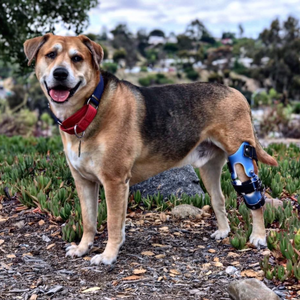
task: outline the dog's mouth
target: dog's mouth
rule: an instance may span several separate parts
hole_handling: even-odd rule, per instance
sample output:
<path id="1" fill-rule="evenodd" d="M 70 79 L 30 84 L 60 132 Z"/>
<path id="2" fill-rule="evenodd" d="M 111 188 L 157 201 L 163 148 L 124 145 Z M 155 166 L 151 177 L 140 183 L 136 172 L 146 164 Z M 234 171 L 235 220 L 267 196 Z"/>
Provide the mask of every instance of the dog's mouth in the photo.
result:
<path id="1" fill-rule="evenodd" d="M 57 103 L 63 103 L 73 96 L 79 87 L 81 83 L 81 81 L 79 81 L 77 85 L 73 88 L 71 89 L 67 87 L 62 85 L 58 85 L 50 88 L 48 87 L 46 81 L 45 83 L 48 93 L 52 100 L 53 101 Z"/>

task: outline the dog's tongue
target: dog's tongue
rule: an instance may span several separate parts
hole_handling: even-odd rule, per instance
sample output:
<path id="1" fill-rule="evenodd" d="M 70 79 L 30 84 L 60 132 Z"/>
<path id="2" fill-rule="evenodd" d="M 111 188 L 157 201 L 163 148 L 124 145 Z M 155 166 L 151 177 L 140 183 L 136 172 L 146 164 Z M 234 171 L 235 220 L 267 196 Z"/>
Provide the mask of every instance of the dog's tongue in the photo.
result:
<path id="1" fill-rule="evenodd" d="M 70 93 L 70 91 L 66 90 L 57 90 L 51 89 L 49 93 L 52 99 L 58 102 L 64 102 L 68 97 Z"/>

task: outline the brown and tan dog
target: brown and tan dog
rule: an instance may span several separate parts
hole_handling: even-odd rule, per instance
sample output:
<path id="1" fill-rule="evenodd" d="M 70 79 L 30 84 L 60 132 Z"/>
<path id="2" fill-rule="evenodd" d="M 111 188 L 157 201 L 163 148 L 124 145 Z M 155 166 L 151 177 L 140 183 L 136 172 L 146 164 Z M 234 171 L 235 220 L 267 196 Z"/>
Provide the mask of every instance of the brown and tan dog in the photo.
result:
<path id="1" fill-rule="evenodd" d="M 96 116 L 85 132 L 79 158 L 78 153 L 78 137 L 61 131 L 65 154 L 75 182 L 81 205 L 84 229 L 80 245 L 67 248 L 67 256 L 83 256 L 93 243 L 96 230 L 97 206 L 99 187 L 100 183 L 104 186 L 107 204 L 108 243 L 103 253 L 92 258 L 91 264 L 110 264 L 116 260 L 119 249 L 125 239 L 125 222 L 129 185 L 137 183 L 168 169 L 189 164 L 199 168 L 205 186 L 211 197 L 211 201 L 218 223 L 218 230 L 211 236 L 217 239 L 225 238 L 230 230 L 225 210 L 225 203 L 220 184 L 221 171 L 229 155 L 233 155 L 244 141 L 256 148 L 258 160 L 269 165 L 277 165 L 276 161 L 263 150 L 255 136 L 252 125 L 250 108 L 244 97 L 238 91 L 223 85 L 198 82 L 194 83 L 147 88 L 137 87 L 125 81 L 120 81 L 114 76 L 98 69 L 104 53 L 101 46 L 91 41 L 86 36 L 65 37 L 48 34 L 25 41 L 23 47 L 30 64 L 35 57 L 36 61 L 35 72 L 52 110 L 59 119 L 64 120 L 83 107 L 99 82 L 101 73 L 104 80 L 104 90 Z M 249 240 L 256 246 L 267 244 L 262 208 L 253 211 L 253 231 Z M 238 164 L 237 171 L 240 181 L 248 180 L 243 167 Z"/>

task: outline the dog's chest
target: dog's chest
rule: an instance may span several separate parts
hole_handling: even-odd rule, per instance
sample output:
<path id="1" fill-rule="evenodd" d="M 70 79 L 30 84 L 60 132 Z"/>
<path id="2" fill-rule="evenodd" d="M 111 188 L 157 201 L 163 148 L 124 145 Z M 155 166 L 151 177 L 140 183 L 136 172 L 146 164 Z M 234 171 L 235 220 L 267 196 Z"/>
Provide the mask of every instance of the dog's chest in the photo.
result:
<path id="1" fill-rule="evenodd" d="M 76 171 L 80 173 L 81 176 L 89 180 L 94 181 L 98 181 L 97 171 L 96 170 L 98 169 L 91 153 L 83 149 L 85 148 L 81 148 L 81 152 L 79 157 L 79 153 L 78 146 L 68 143 L 66 149 L 65 148 L 65 153 L 68 159 L 69 163 Z"/>

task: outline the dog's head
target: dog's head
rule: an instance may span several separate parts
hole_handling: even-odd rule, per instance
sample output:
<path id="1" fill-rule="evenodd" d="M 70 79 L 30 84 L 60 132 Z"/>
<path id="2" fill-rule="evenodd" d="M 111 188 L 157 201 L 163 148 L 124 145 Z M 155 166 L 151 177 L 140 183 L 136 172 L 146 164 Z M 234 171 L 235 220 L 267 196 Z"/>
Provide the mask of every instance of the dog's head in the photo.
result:
<path id="1" fill-rule="evenodd" d="M 57 36 L 50 34 L 26 40 L 24 44 L 24 50 L 28 60 L 28 66 L 32 63 L 33 59 L 36 59 L 35 73 L 38 79 L 44 92 L 50 101 L 56 106 L 64 104 L 70 99 L 72 105 L 76 104 L 83 99 L 90 96 L 98 82 L 100 73 L 99 68 L 100 63 L 103 57 L 103 50 L 101 46 L 82 35 L 75 37 L 69 37 Z"/>

